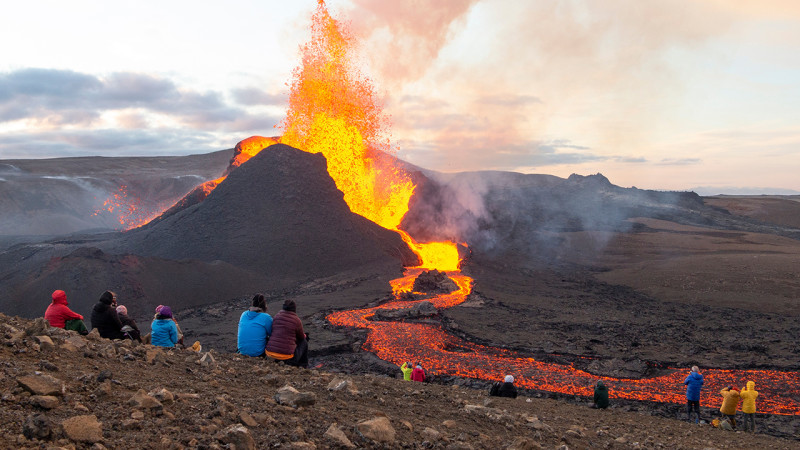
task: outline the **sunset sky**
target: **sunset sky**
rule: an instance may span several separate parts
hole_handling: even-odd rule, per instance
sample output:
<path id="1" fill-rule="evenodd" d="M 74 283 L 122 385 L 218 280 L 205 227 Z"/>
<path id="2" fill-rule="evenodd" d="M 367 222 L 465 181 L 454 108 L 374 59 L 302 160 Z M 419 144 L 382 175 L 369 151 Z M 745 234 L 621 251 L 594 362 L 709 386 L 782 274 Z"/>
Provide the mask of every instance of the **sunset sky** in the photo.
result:
<path id="1" fill-rule="evenodd" d="M 436 1 L 328 0 L 332 15 L 348 22 L 362 43 L 363 72 L 371 77 L 393 122 L 391 136 L 401 158 L 420 166 L 441 171 L 504 170 L 559 175 L 603 173 L 616 185 L 675 190 L 709 187 L 708 192 L 786 193 L 800 190 L 800 2 L 776 0 L 460 0 Z M 275 125 L 283 119 L 292 70 L 299 64 L 299 46 L 309 38 L 308 25 L 317 0 L 273 1 L 153 1 L 125 2 L 32 0 L 5 6 L 0 19 L 0 159 L 95 155 L 138 156 L 199 153 L 229 148 L 250 135 L 278 135 Z"/>

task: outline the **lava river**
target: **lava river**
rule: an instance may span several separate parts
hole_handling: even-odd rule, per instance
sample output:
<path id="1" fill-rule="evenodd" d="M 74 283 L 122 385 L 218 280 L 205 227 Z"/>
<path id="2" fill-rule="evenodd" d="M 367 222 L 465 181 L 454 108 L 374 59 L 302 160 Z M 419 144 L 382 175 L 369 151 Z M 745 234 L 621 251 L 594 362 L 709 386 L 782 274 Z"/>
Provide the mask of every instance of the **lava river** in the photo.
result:
<path id="1" fill-rule="evenodd" d="M 468 378 L 488 380 L 501 380 L 506 374 L 513 374 L 519 387 L 573 395 L 592 396 L 594 383 L 601 378 L 608 387 L 612 398 L 685 404 L 685 389 L 683 382 L 689 370 L 685 368 L 672 368 L 670 374 L 646 379 L 625 379 L 596 376 L 568 365 L 540 362 L 532 358 L 519 356 L 513 351 L 483 346 L 462 340 L 449 334 L 438 325 L 398 322 L 373 321 L 368 319 L 379 309 L 404 309 L 426 300 L 439 309 L 452 307 L 464 302 L 471 291 L 472 279 L 458 272 L 447 272 L 460 288 L 452 293 L 434 296 L 428 299 L 408 301 L 399 300 L 399 292 L 410 290 L 415 278 L 422 269 L 408 269 L 405 276 L 391 282 L 397 300 L 375 307 L 331 313 L 327 318 L 334 325 L 370 329 L 370 334 L 362 347 L 386 361 L 399 365 L 406 361 L 421 361 L 430 372 Z M 759 392 L 758 409 L 760 413 L 800 415 L 800 373 L 763 370 L 728 370 L 708 369 L 703 371 L 705 382 L 701 397 L 702 406 L 717 406 L 721 403 L 720 388 L 729 385 L 743 386 L 746 381 L 754 381 Z"/>

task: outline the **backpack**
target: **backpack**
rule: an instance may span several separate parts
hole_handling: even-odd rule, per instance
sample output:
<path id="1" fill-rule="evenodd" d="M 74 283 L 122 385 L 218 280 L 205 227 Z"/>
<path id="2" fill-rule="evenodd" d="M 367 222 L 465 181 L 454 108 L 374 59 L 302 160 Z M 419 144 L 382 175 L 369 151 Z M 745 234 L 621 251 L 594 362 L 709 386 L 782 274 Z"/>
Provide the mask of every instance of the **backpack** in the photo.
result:
<path id="1" fill-rule="evenodd" d="M 495 382 L 492 386 L 489 391 L 489 395 L 492 396 L 499 396 L 499 390 L 501 386 L 501 382 Z"/>

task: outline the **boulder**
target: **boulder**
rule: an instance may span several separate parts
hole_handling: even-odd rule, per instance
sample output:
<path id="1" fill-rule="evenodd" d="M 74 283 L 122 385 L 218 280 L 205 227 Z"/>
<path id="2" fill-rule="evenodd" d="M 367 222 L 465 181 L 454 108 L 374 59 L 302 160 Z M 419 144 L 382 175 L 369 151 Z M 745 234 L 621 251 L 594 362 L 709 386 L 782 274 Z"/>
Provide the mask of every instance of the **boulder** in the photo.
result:
<path id="1" fill-rule="evenodd" d="M 134 396 L 129 399 L 128 404 L 133 407 L 141 409 L 157 410 L 163 410 L 163 404 L 153 397 L 149 395 L 141 388 Z"/>
<path id="2" fill-rule="evenodd" d="M 51 351 L 55 349 L 55 344 L 49 336 L 45 335 L 38 335 L 33 338 L 38 342 L 38 343 L 42 351 Z"/>
<path id="3" fill-rule="evenodd" d="M 152 396 L 163 404 L 166 405 L 172 404 L 175 400 L 175 396 L 169 391 L 164 388 L 162 388 L 155 391 L 148 393 L 148 395 Z"/>
<path id="4" fill-rule="evenodd" d="M 278 389 L 274 397 L 275 400 L 278 404 L 290 406 L 295 408 L 303 406 L 312 406 L 316 401 L 315 393 L 309 392 L 300 392 L 291 386 L 287 385 L 279 389 Z"/>
<path id="5" fill-rule="evenodd" d="M 38 336 L 46 334 L 50 326 L 48 321 L 42 317 L 38 317 L 25 329 L 25 334 L 29 336 Z"/>
<path id="6" fill-rule="evenodd" d="M 423 271 L 415 280 L 412 288 L 413 292 L 423 292 L 427 294 L 440 293 L 449 293 L 458 289 L 457 285 L 453 280 L 449 278 L 445 272 L 441 272 L 437 270 Z"/>
<path id="7" fill-rule="evenodd" d="M 338 425 L 338 424 L 334 422 L 329 427 L 324 434 L 324 437 L 328 439 L 337 444 L 346 448 L 355 448 L 355 445 L 349 440 L 345 434 Z"/>
<path id="8" fill-rule="evenodd" d="M 351 394 L 357 395 L 359 392 L 355 385 L 351 380 L 343 378 L 336 377 L 328 384 L 327 389 L 331 391 L 340 391 L 345 390 Z"/>
<path id="9" fill-rule="evenodd" d="M 160 348 L 155 347 L 153 348 L 148 348 L 145 357 L 145 361 L 149 364 L 153 364 L 162 363 L 166 362 L 166 358 L 163 352 Z"/>
<path id="10" fill-rule="evenodd" d="M 356 426 L 356 431 L 365 438 L 378 442 L 394 444 L 396 432 L 392 426 L 388 418 L 382 416 L 360 422 Z"/>
<path id="11" fill-rule="evenodd" d="M 58 397 L 47 395 L 32 395 L 29 400 L 31 405 L 44 409 L 49 410 L 58 407 L 59 403 Z"/>
<path id="12" fill-rule="evenodd" d="M 63 382 L 49 375 L 40 374 L 18 377 L 16 381 L 24 389 L 34 395 L 42 395 L 46 396 L 53 395 L 59 396 L 64 394 L 65 390 L 65 387 Z"/>
<path id="13" fill-rule="evenodd" d="M 377 309 L 371 319 L 378 321 L 391 321 L 424 317 L 429 317 L 438 314 L 438 311 L 434 305 L 429 301 L 422 301 L 408 308 L 398 309 Z"/>
<path id="14" fill-rule="evenodd" d="M 42 414 L 35 414 L 37 415 L 28 416 L 23 423 L 23 435 L 29 439 L 48 439 L 52 437 L 53 433 L 53 427 L 49 418 Z"/>
<path id="15" fill-rule="evenodd" d="M 248 427 L 253 428 L 258 427 L 259 423 L 250 414 L 245 411 L 241 411 L 239 414 L 239 419 L 242 424 Z"/>
<path id="16" fill-rule="evenodd" d="M 102 441 L 103 437 L 102 430 L 102 422 L 99 422 L 95 415 L 84 415 L 80 416 L 76 416 L 66 419 L 62 423 L 62 427 L 67 438 L 75 442 L 94 443 Z"/>
<path id="17" fill-rule="evenodd" d="M 230 426 L 221 432 L 220 442 L 221 441 L 226 444 L 231 445 L 237 450 L 255 450 L 256 447 L 255 442 L 248 429 L 240 424 L 236 424 Z"/>

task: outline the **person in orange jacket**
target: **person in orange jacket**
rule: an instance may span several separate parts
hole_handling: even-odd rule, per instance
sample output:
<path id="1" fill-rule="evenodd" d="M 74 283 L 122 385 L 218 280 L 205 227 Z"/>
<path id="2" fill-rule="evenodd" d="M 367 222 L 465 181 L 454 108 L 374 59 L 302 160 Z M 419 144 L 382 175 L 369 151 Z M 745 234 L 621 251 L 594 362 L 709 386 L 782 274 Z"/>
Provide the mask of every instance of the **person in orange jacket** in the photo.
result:
<path id="1" fill-rule="evenodd" d="M 720 411 L 724 417 L 728 418 L 733 429 L 736 430 L 736 423 L 735 418 L 738 402 L 739 404 L 740 396 L 739 392 L 735 387 L 729 386 L 722 389 L 720 392 L 723 398 L 723 402 Z"/>
<path id="2" fill-rule="evenodd" d="M 758 393 L 754 388 L 756 384 L 752 381 L 748 381 L 746 384 L 746 388 L 741 391 L 740 396 L 742 400 L 742 411 L 744 414 L 744 431 L 749 431 L 754 434 L 755 430 L 756 397 L 758 397 Z"/>

